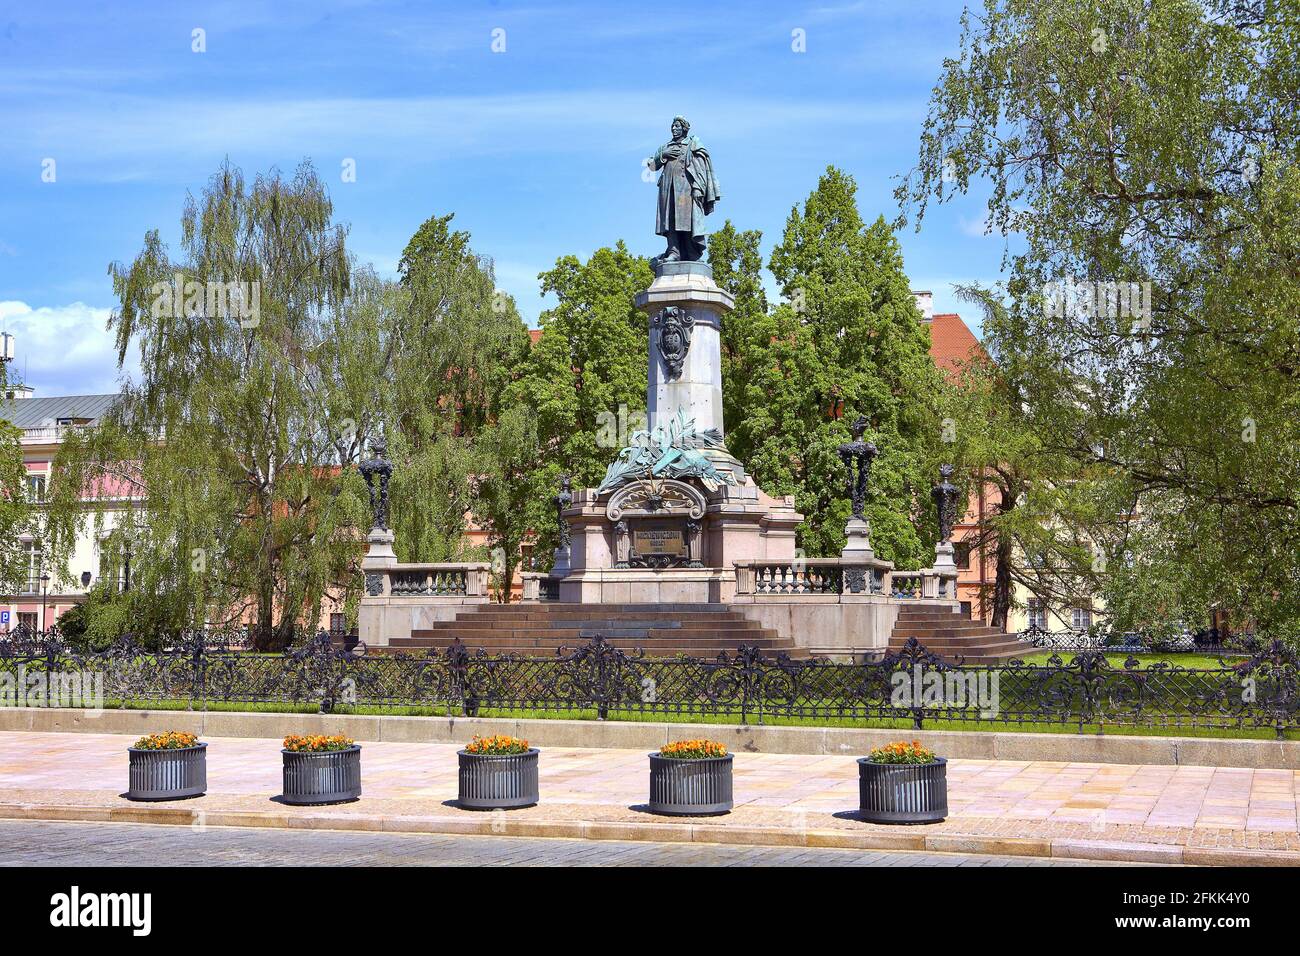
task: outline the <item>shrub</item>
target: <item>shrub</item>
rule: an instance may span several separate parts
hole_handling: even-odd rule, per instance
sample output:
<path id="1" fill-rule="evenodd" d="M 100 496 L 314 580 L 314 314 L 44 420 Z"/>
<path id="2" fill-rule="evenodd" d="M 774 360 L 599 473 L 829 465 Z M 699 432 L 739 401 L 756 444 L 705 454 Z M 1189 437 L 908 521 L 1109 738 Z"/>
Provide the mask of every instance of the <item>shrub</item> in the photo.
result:
<path id="1" fill-rule="evenodd" d="M 895 742 L 871 751 L 868 759 L 873 763 L 886 764 L 928 764 L 934 762 L 937 755 L 932 751 L 924 747 L 917 741 L 911 742 Z"/>
<path id="2" fill-rule="evenodd" d="M 529 741 L 505 735 L 494 735 L 487 737 L 482 737 L 475 735 L 470 743 L 465 746 L 466 753 L 481 755 L 511 755 L 524 753 L 529 750 Z"/>
<path id="3" fill-rule="evenodd" d="M 175 731 L 167 731 L 153 734 L 140 738 L 133 747 L 140 750 L 167 750 L 191 748 L 199 743 L 197 735 L 190 733 Z"/>
<path id="4" fill-rule="evenodd" d="M 332 752 L 346 750 L 354 746 L 354 740 L 341 735 L 328 736 L 322 735 L 289 735 L 284 738 L 284 749 L 291 752 L 309 752 L 313 753 Z"/>
<path id="5" fill-rule="evenodd" d="M 724 745 L 713 741 L 701 739 L 674 742 L 664 745 L 659 752 L 660 757 L 676 759 L 703 759 L 724 757 L 728 755 Z"/>

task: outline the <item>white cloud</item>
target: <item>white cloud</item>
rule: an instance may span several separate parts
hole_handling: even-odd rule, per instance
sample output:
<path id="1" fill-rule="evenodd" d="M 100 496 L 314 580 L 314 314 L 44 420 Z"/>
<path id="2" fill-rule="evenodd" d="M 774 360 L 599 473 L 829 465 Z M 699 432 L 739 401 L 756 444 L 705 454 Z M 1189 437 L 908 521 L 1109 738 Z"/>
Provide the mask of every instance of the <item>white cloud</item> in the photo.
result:
<path id="1" fill-rule="evenodd" d="M 118 376 L 114 336 L 105 327 L 111 311 L 78 302 L 62 306 L 33 308 L 25 302 L 0 300 L 0 328 L 15 336 L 15 358 L 10 370 L 11 381 L 20 381 L 35 388 L 37 396 L 107 393 L 118 391 Z M 137 374 L 136 360 L 129 352 L 127 372 Z"/>

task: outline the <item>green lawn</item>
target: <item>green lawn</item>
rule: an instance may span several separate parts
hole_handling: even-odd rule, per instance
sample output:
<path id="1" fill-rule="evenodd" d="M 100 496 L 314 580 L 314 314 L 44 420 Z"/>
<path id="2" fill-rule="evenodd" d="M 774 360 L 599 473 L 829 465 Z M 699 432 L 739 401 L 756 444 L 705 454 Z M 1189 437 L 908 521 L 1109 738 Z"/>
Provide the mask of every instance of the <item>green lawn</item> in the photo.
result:
<path id="1" fill-rule="evenodd" d="M 1224 728 L 1177 726 L 1133 726 L 1065 723 L 976 720 L 967 721 L 934 719 L 924 721 L 924 730 L 1078 734 L 1101 734 L 1109 736 L 1173 736 L 1230 739 L 1278 739 L 1272 728 Z M 745 722 L 749 725 L 896 729 L 905 734 L 914 731 L 910 718 L 808 717 L 773 715 L 751 713 Z M 634 711 L 612 711 L 607 719 L 612 722 L 631 722 L 742 725 L 740 714 L 646 713 Z M 493 708 L 483 707 L 477 715 L 485 718 L 599 720 L 596 709 L 565 709 Z M 354 705 L 336 707 L 332 713 L 342 715 L 416 716 L 443 717 L 451 715 L 446 707 Z M 312 704 L 210 702 L 205 710 L 213 712 L 318 713 L 318 708 Z M 204 710 L 190 707 L 186 701 L 127 701 L 124 710 Z M 1300 730 L 1287 730 L 1282 739 L 1300 741 Z M 117 703 L 110 703 L 106 709 L 116 709 Z"/>
<path id="2" fill-rule="evenodd" d="M 1152 663 L 1164 662 L 1174 666 L 1199 669 L 1220 669 L 1226 666 L 1231 666 L 1244 658 L 1226 658 L 1221 660 L 1217 656 L 1193 653 L 1143 653 L 1134 655 L 1122 654 L 1107 654 L 1106 659 L 1113 668 L 1122 669 L 1127 659 L 1131 656 L 1138 660 L 1144 667 Z M 1025 663 L 1046 664 L 1053 655 L 1057 655 L 1067 664 L 1071 663 L 1078 654 L 1072 651 L 1040 650 L 1024 656 Z"/>

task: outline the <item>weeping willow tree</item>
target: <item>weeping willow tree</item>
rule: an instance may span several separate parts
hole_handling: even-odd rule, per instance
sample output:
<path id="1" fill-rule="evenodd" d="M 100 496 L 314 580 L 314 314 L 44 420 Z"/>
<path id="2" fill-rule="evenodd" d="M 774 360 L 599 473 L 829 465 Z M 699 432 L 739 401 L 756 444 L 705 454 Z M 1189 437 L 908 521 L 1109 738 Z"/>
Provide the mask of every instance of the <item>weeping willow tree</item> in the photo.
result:
<path id="1" fill-rule="evenodd" d="M 372 438 L 384 430 L 397 468 L 392 488 L 394 528 L 401 557 L 410 561 L 465 558 L 466 515 L 473 510 L 474 476 L 497 471 L 491 444 L 476 439 L 499 415 L 501 390 L 529 342 L 512 300 L 495 291 L 491 263 L 470 251 L 468 234 L 449 230 L 450 216 L 432 218 L 416 232 L 401 262 L 401 283 L 386 281 L 352 262 L 325 188 L 308 163 L 288 179 L 273 171 L 250 182 L 227 163 L 183 211 L 180 254 L 173 257 L 153 230 L 133 263 L 109 267 L 119 304 L 112 317 L 120 368 L 135 349 L 142 370 L 96 427 L 71 437 L 57 458 L 51 490 L 51 544 L 65 557 L 88 522 L 101 539 L 102 579 L 122 582 L 122 593 L 98 594 L 86 626 L 93 637 L 126 630 L 160 634 L 184 627 L 249 623 L 258 647 L 283 648 L 300 629 L 314 627 L 326 602 L 354 615 L 359 592 L 357 566 L 371 518 L 356 467 Z"/>
<path id="2" fill-rule="evenodd" d="M 239 170 L 226 163 L 183 209 L 180 255 L 174 257 L 154 230 L 133 262 L 109 267 L 119 305 L 110 319 L 121 368 L 134 348 L 141 370 L 97 426 L 66 441 L 55 463 L 51 487 L 50 536 L 55 550 L 67 552 L 84 521 L 94 521 L 109 577 L 119 577 L 130 555 L 129 597 L 118 610 L 137 630 L 248 622 L 258 647 L 283 647 L 302 626 L 312 626 L 326 596 L 348 580 L 359 551 L 355 529 L 365 524 L 362 493 L 351 464 L 361 452 L 366 390 L 355 359 L 341 359 L 338 335 L 346 325 L 352 267 L 325 188 L 308 163 L 288 179 L 273 171 L 248 183 Z"/>

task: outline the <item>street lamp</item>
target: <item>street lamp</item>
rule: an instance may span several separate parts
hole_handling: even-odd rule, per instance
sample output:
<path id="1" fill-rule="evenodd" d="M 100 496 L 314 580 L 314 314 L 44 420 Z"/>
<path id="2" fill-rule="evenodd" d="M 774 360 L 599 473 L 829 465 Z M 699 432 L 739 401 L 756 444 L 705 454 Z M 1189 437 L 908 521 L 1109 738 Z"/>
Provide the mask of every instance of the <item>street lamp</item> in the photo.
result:
<path id="1" fill-rule="evenodd" d="M 45 633 L 46 627 L 46 610 L 48 587 L 50 581 L 50 577 L 47 573 L 43 573 L 40 578 L 42 589 L 41 631 Z"/>

